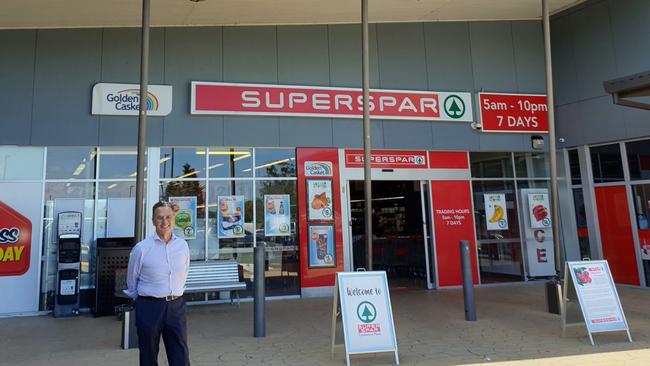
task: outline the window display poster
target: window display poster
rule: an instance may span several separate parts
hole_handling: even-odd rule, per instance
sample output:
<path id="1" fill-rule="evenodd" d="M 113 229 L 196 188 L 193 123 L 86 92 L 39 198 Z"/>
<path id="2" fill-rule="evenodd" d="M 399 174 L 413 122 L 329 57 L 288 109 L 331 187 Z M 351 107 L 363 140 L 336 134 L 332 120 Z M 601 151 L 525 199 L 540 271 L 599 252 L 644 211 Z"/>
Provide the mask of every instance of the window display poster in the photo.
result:
<path id="1" fill-rule="evenodd" d="M 619 298 L 614 285 L 609 267 L 606 261 L 603 260 L 599 261 L 589 261 L 567 262 L 573 285 L 574 285 L 582 311 L 585 322 L 590 333 L 597 332 L 620 330 L 624 330 L 628 329 Z"/>
<path id="2" fill-rule="evenodd" d="M 307 180 L 307 190 L 309 207 L 308 210 L 308 220 L 332 221 L 334 218 L 333 212 L 332 180 Z"/>
<path id="3" fill-rule="evenodd" d="M 290 236 L 290 196 L 288 195 L 264 195 L 264 220 L 265 236 Z"/>
<path id="4" fill-rule="evenodd" d="M 551 223 L 550 208 L 548 194 L 546 193 L 528 193 L 528 209 L 530 220 L 530 224 L 532 228 L 551 228 Z"/>
<path id="5" fill-rule="evenodd" d="M 334 239 L 334 225 L 309 225 L 309 268 L 328 267 L 336 267 L 336 259 Z"/>
<path id="6" fill-rule="evenodd" d="M 169 201 L 172 205 L 174 212 L 176 213 L 175 220 L 174 230 L 181 233 L 184 239 L 195 239 L 196 237 L 197 202 L 197 197 L 193 196 L 187 197 L 169 197 Z"/>
<path id="7" fill-rule="evenodd" d="M 240 238 L 245 236 L 244 227 L 244 220 L 245 216 L 244 205 L 244 196 L 217 196 L 218 208 L 217 227 L 218 233 L 218 238 Z"/>
<path id="8" fill-rule="evenodd" d="M 505 194 L 484 194 L 485 214 L 487 230 L 508 230 L 508 220 L 507 215 Z"/>
<path id="9" fill-rule="evenodd" d="M 551 227 L 536 227 L 532 220 L 536 220 L 532 212 L 534 207 L 541 206 L 548 208 L 547 204 L 540 203 L 532 204 L 529 201 L 536 198 L 540 200 L 541 196 L 546 196 L 546 201 L 548 198 L 548 189 L 521 189 L 520 193 L 519 208 L 522 213 L 522 227 L 525 238 L 525 251 L 528 265 L 527 267 L 528 275 L 533 277 L 542 276 L 551 276 L 555 275 L 555 253 L 553 243 L 553 232 Z M 541 210 L 537 208 L 536 214 L 540 217 Z M 529 212 L 528 216 L 525 211 Z"/>

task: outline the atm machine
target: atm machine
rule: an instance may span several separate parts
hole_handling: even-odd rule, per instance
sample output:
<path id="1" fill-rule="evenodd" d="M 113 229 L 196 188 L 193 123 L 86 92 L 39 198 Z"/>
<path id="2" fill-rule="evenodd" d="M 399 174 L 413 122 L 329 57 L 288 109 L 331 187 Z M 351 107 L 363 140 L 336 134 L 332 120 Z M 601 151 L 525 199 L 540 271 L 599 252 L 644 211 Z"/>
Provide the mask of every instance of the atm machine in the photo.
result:
<path id="1" fill-rule="evenodd" d="M 58 261 L 54 315 L 56 317 L 67 317 L 74 316 L 79 314 L 79 290 L 80 270 L 81 240 L 82 212 L 77 212 L 70 211 L 66 212 L 62 212 L 58 214 Z"/>

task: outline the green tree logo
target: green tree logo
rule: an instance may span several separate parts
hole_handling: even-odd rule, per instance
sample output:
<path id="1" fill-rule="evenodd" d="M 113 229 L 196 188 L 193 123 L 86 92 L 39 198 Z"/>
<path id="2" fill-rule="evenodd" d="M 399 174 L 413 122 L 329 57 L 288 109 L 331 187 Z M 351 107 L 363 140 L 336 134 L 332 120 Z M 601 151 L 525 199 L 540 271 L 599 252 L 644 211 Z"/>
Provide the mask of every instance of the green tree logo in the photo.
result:
<path id="1" fill-rule="evenodd" d="M 464 101 L 459 96 L 451 94 L 447 97 L 444 102 L 444 106 L 445 112 L 450 118 L 454 119 L 458 119 L 462 117 L 465 113 L 466 109 Z"/>
<path id="2" fill-rule="evenodd" d="M 368 301 L 362 301 L 357 307 L 357 315 L 360 321 L 364 323 L 369 323 L 373 322 L 376 318 L 377 314 L 376 309 L 374 305 Z"/>

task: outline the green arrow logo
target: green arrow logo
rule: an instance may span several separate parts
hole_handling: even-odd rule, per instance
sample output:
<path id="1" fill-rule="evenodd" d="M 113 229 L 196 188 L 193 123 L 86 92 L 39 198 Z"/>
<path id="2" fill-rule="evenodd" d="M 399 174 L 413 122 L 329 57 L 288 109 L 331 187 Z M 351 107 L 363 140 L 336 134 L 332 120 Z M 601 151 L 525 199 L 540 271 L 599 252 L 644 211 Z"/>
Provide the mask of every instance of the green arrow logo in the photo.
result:
<path id="1" fill-rule="evenodd" d="M 466 109 L 464 101 L 459 96 L 451 94 L 447 97 L 444 102 L 444 106 L 445 112 L 450 118 L 454 119 L 458 119 L 462 117 L 465 113 Z"/>
<path id="2" fill-rule="evenodd" d="M 357 307 L 356 313 L 360 321 L 364 323 L 369 323 L 373 322 L 376 318 L 377 314 L 375 306 L 371 302 L 367 301 L 362 301 Z"/>

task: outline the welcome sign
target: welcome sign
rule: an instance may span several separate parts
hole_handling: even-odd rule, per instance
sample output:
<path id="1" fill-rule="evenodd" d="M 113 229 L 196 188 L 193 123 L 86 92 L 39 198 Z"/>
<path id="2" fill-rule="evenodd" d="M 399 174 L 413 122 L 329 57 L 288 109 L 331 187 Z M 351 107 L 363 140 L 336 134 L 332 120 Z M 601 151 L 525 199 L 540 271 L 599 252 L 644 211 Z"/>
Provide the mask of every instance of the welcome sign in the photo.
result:
<path id="1" fill-rule="evenodd" d="M 91 113 L 94 115 L 118 115 L 135 116 L 139 115 L 140 101 L 140 84 L 99 83 L 94 85 L 92 92 L 92 109 Z M 172 109 L 172 86 L 168 85 L 149 85 L 147 89 L 147 116 L 165 116 L 170 114 Z"/>

